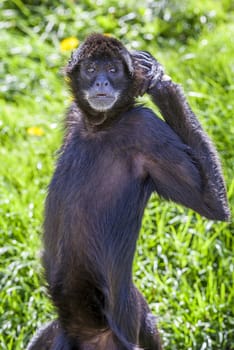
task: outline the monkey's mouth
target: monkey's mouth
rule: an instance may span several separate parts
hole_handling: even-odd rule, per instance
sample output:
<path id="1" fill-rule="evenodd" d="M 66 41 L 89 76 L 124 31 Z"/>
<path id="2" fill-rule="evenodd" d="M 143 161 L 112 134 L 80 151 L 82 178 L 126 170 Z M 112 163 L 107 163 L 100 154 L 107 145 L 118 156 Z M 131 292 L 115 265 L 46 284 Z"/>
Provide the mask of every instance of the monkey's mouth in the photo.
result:
<path id="1" fill-rule="evenodd" d="M 111 95 L 109 95 L 105 93 L 99 93 L 95 95 L 90 98 L 98 99 L 101 98 L 99 99 L 103 98 L 110 99 L 115 99 L 115 97 Z"/>
<path id="2" fill-rule="evenodd" d="M 99 93 L 89 97 L 88 100 L 89 103 L 92 108 L 98 111 L 104 111 L 109 110 L 113 106 L 117 99 L 118 98 L 114 95 L 109 95 L 105 93 Z"/>

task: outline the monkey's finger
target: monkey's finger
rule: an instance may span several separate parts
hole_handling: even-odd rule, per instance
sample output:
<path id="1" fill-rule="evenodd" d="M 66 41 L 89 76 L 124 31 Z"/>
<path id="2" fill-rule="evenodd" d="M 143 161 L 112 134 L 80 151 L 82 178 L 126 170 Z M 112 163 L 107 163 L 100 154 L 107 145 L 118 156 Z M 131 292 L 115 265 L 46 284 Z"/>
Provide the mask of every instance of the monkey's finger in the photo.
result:
<path id="1" fill-rule="evenodd" d="M 151 63 L 143 61 L 138 61 L 138 65 L 142 67 L 144 67 L 148 69 L 152 69 L 153 63 L 152 65 L 152 61 Z"/>
<path id="2" fill-rule="evenodd" d="M 150 72 L 152 69 L 152 65 L 147 66 L 138 62 L 137 67 L 148 72 Z"/>
<path id="3" fill-rule="evenodd" d="M 154 57 L 149 54 L 149 53 L 141 51 L 137 51 L 139 52 L 134 52 L 134 55 L 133 53 L 132 57 L 135 62 L 135 64 L 139 63 L 148 67 L 152 67 L 151 66 L 156 64 L 157 66 L 158 62 L 154 59 Z"/>
<path id="4" fill-rule="evenodd" d="M 132 53 L 133 57 L 135 57 L 139 59 L 142 59 L 150 61 L 155 60 L 155 58 L 149 53 L 145 51 L 135 51 L 133 52 Z"/>
<path id="5" fill-rule="evenodd" d="M 135 62 L 138 62 L 145 65 L 149 66 L 154 65 L 158 65 L 159 63 L 152 57 L 148 58 L 142 57 L 134 57 Z"/>
<path id="6" fill-rule="evenodd" d="M 160 71 L 157 70 L 157 68 L 153 67 L 147 72 L 146 76 L 149 80 L 149 78 L 157 77 L 161 75 Z"/>
<path id="7" fill-rule="evenodd" d="M 151 76 L 149 75 L 153 76 L 158 79 L 160 77 L 164 74 L 164 70 L 162 66 L 159 64 L 155 65 L 154 65 L 150 68 L 152 69 L 148 72 L 147 77 L 148 75 Z"/>
<path id="8" fill-rule="evenodd" d="M 152 59 L 148 59 L 140 57 L 136 57 L 135 59 L 134 57 L 134 60 L 141 63 L 149 66 L 155 63 L 154 62 Z"/>

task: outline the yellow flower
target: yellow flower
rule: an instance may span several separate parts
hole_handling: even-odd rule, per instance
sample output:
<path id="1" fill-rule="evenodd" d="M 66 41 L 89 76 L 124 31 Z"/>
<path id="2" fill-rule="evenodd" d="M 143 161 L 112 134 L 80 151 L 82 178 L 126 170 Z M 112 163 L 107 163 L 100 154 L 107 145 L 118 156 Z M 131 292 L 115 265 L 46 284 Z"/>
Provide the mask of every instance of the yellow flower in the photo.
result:
<path id="1" fill-rule="evenodd" d="M 113 36 L 109 33 L 104 33 L 103 35 L 107 37 L 110 37 Z"/>
<path id="2" fill-rule="evenodd" d="M 61 51 L 68 51 L 76 48 L 79 44 L 79 40 L 75 37 L 71 37 L 63 39 L 60 43 L 60 47 Z"/>
<path id="3" fill-rule="evenodd" d="M 44 130 L 42 128 L 35 126 L 31 127 L 30 126 L 27 130 L 27 133 L 31 136 L 40 136 L 44 135 Z"/>
<path id="4" fill-rule="evenodd" d="M 64 79 L 67 83 L 70 83 L 71 81 L 71 79 L 67 76 L 65 76 Z"/>

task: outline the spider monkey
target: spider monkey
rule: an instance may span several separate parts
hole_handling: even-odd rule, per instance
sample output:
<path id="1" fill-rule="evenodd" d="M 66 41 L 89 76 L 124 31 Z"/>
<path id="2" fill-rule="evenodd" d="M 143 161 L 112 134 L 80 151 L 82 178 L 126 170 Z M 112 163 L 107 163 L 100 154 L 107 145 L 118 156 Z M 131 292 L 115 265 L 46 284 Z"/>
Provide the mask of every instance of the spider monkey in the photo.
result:
<path id="1" fill-rule="evenodd" d="M 44 233 L 44 254 L 43 259 L 49 292 L 58 313 L 58 319 L 42 329 L 27 348 L 31 350 L 131 350 L 135 349 L 156 350 L 162 349 L 154 318 L 146 302 L 132 282 L 132 264 L 138 235 L 145 206 L 153 190 L 164 198 L 181 204 L 212 220 L 228 220 L 229 212 L 220 164 L 215 150 L 187 102 L 180 87 L 165 75 L 163 68 L 148 52 L 140 51 L 129 52 L 117 39 L 93 33 L 73 54 L 66 68 L 74 101 L 67 114 L 65 126 L 66 130 L 55 172 L 49 187 L 45 210 Z M 158 118 L 151 109 L 135 104 L 136 97 L 147 92 L 161 111 L 164 121 Z"/>

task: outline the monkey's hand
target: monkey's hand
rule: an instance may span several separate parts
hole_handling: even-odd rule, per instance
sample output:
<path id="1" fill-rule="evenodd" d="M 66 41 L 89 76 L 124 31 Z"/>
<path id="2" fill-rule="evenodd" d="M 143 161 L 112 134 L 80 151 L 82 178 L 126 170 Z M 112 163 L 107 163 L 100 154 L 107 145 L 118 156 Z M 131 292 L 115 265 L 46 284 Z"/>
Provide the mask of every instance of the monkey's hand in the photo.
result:
<path id="1" fill-rule="evenodd" d="M 136 82 L 137 94 L 141 96 L 150 89 L 155 86 L 156 82 L 163 80 L 164 74 L 164 70 L 162 66 L 152 55 L 145 51 L 132 51 L 131 55 L 133 62 L 135 78 Z"/>

